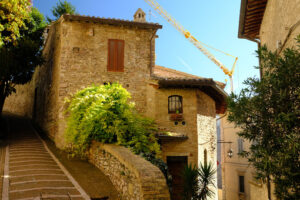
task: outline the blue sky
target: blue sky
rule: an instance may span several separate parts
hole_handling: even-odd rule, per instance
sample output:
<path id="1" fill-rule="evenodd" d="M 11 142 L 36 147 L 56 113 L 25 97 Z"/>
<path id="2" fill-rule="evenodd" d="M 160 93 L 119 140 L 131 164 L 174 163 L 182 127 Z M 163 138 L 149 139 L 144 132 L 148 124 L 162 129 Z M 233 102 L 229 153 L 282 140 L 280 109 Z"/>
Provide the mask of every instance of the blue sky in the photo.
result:
<path id="1" fill-rule="evenodd" d="M 240 0 L 157 0 L 158 3 L 174 18 L 189 31 L 200 41 L 238 57 L 239 58 L 234 76 L 234 85 L 235 91 L 239 91 L 243 87 L 242 82 L 248 77 L 259 76 L 259 71 L 253 67 L 258 65 L 258 60 L 255 53 L 257 49 L 257 44 L 244 39 L 237 39 L 240 7 Z M 159 30 L 157 33 L 159 37 L 156 41 L 156 64 L 204 77 L 211 78 L 215 80 L 223 82 L 228 79 L 222 71 L 211 61 L 202 54 L 199 50 L 158 14 L 143 0 L 68 0 L 76 7 L 78 14 L 111 18 L 116 18 L 129 20 L 133 20 L 133 15 L 138 8 L 142 8 L 147 13 L 147 21 L 158 23 L 163 25 L 163 29 Z M 57 0 L 33 0 L 34 6 L 38 8 L 43 14 L 51 17 L 51 8 L 56 5 Z M 225 56 L 217 52 L 210 50 L 227 68 L 231 69 L 234 59 L 231 57 Z M 225 91 L 230 92 L 229 80 Z"/>

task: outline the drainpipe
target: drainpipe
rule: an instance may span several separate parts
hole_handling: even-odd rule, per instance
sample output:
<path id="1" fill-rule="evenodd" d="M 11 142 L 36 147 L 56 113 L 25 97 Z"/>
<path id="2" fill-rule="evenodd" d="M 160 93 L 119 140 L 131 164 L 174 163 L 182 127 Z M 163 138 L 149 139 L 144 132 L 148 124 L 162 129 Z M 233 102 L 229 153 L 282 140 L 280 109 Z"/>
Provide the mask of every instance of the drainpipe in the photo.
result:
<path id="1" fill-rule="evenodd" d="M 153 48 L 152 41 L 154 37 L 156 34 L 157 30 L 156 29 L 153 33 L 152 37 L 151 35 L 150 44 L 150 77 L 152 75 L 153 71 L 153 59 L 152 52 Z"/>
<path id="2" fill-rule="evenodd" d="M 246 36 L 244 36 L 242 37 L 246 39 L 254 42 L 257 43 L 258 47 L 258 50 L 261 46 L 261 42 L 258 40 L 250 38 Z M 262 78 L 263 73 L 261 67 L 261 62 L 259 57 L 259 66 L 260 78 Z"/>

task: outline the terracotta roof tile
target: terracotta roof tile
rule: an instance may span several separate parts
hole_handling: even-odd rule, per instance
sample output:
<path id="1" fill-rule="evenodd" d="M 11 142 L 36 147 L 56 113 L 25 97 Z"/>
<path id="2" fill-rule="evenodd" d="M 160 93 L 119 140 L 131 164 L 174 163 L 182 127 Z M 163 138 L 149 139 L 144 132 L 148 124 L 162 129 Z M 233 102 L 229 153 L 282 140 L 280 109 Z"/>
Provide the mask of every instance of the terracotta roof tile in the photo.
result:
<path id="1" fill-rule="evenodd" d="M 152 78 L 158 80 L 159 89 L 160 88 L 197 88 L 201 90 L 214 99 L 216 104 L 216 114 L 223 114 L 226 110 L 226 101 L 227 95 L 224 90 L 225 84 L 220 82 L 217 82 L 210 78 L 205 78 L 178 71 L 176 70 L 160 66 L 154 66 L 152 73 Z"/>
<path id="2" fill-rule="evenodd" d="M 74 21 L 89 22 L 103 24 L 119 26 L 140 27 L 138 28 L 147 29 L 161 29 L 162 27 L 163 26 L 157 23 L 145 22 L 139 22 L 127 20 L 111 18 L 104 18 L 92 16 L 78 15 L 63 14 L 61 18 L 63 18 L 66 20 L 70 21 Z"/>
<path id="3" fill-rule="evenodd" d="M 161 66 L 156 65 L 153 69 L 153 75 L 158 78 L 169 79 L 175 79 L 180 80 L 178 79 L 185 80 L 194 80 L 199 82 L 200 81 L 212 81 L 214 80 L 210 78 L 206 78 L 190 74 L 176 70 L 168 68 Z M 226 84 L 225 84 L 221 82 L 215 81 L 217 85 L 223 89 L 225 88 Z"/>

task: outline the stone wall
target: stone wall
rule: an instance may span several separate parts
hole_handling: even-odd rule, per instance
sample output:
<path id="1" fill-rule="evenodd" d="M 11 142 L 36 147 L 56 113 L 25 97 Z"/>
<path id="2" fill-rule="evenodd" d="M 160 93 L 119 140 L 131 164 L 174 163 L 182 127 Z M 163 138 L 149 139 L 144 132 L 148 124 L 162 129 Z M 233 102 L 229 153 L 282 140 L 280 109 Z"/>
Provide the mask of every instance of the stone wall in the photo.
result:
<path id="1" fill-rule="evenodd" d="M 50 138 L 54 139 L 57 131 L 59 122 L 58 117 L 59 110 L 57 101 L 58 97 L 58 87 L 60 80 L 60 75 L 59 77 L 60 69 L 59 62 L 61 54 L 60 48 L 61 42 L 61 22 L 60 20 L 54 23 L 53 23 L 48 33 L 48 37 L 44 49 L 44 53 L 45 63 L 40 69 L 35 72 L 36 81 L 35 85 L 37 94 L 36 105 L 37 105 L 36 110 L 37 110 L 35 120 L 48 134 Z"/>
<path id="2" fill-rule="evenodd" d="M 24 85 L 18 85 L 14 88 L 16 88 L 16 93 L 14 93 L 7 97 L 4 104 L 3 111 L 4 111 L 31 118 L 32 116 L 33 108 L 34 88 L 34 82 L 30 82 Z"/>
<path id="3" fill-rule="evenodd" d="M 295 37 L 300 34 L 300 0 L 268 0 L 267 6 L 264 15 L 260 31 L 260 39 L 262 44 L 266 44 L 270 50 L 275 51 L 278 47 L 278 43 L 284 44 L 284 40 L 288 40 L 283 48 L 290 47 L 295 45 Z"/>
<path id="4" fill-rule="evenodd" d="M 199 165 L 199 158 L 203 158 L 203 152 L 202 150 L 198 156 L 198 143 L 200 144 L 209 141 L 207 145 L 213 146 L 216 145 L 215 103 L 214 100 L 204 93 L 196 89 L 176 89 L 172 88 L 164 89 L 156 87 L 155 83 L 151 83 L 147 88 L 147 96 L 148 100 L 147 104 L 149 105 L 147 112 L 147 116 L 154 118 L 159 127 L 162 131 L 176 132 L 188 137 L 188 140 L 178 141 L 168 141 L 162 143 L 163 160 L 166 161 L 168 156 L 188 156 L 188 163 Z M 172 95 L 178 95 L 182 96 L 183 110 L 183 116 L 185 124 L 179 123 L 175 125 L 174 121 L 170 120 L 170 116 L 168 112 L 168 97 Z M 208 154 L 214 164 L 216 162 L 216 149 L 209 148 Z M 201 125 L 199 129 L 199 122 L 201 122 L 202 118 L 209 119 L 210 123 Z M 197 117 L 201 116 L 201 119 L 197 121 Z M 207 119 L 202 122 L 206 123 Z"/>
<path id="5" fill-rule="evenodd" d="M 216 118 L 214 117 L 197 114 L 197 119 L 198 141 L 198 163 L 202 163 L 203 164 L 205 163 L 204 152 L 205 150 L 207 153 L 207 158 L 206 162 L 212 164 L 214 169 L 217 169 L 217 148 L 216 150 L 217 145 L 216 124 Z M 218 198 L 218 187 L 212 188 L 216 196 L 208 198 L 210 200 L 214 199 L 217 200 Z M 214 183 L 217 187 L 217 173 L 215 173 L 214 176 Z"/>
<path id="6" fill-rule="evenodd" d="M 64 145 L 64 140 L 63 135 L 65 128 L 65 117 L 63 114 L 64 106 L 64 99 L 84 88 L 93 84 L 102 84 L 106 82 L 118 82 L 131 93 L 132 98 L 131 101 L 135 102 L 137 110 L 142 113 L 145 113 L 147 105 L 147 94 L 146 92 L 147 82 L 150 78 L 150 42 L 155 30 L 150 29 L 144 29 L 132 27 L 107 25 L 86 22 L 68 21 L 63 21 L 61 25 L 61 48 L 60 46 L 61 56 L 59 62 L 60 70 L 59 77 L 60 81 L 58 87 L 58 108 L 60 112 L 58 116 L 60 123 L 55 138 L 56 143 L 60 147 Z M 107 71 L 108 50 L 108 39 L 120 39 L 125 41 L 124 60 L 124 72 L 111 72 Z M 154 51 L 152 48 L 152 56 L 154 59 Z"/>
<path id="7" fill-rule="evenodd" d="M 191 89 L 158 89 L 152 88 L 155 90 L 153 98 L 155 103 L 151 109 L 153 113 L 152 112 L 152 116 L 156 121 L 158 125 L 162 132 L 167 131 L 179 133 L 188 137 L 188 139 L 183 141 L 169 141 L 162 143 L 162 153 L 164 161 L 167 161 L 167 156 L 188 156 L 188 162 L 190 163 L 197 164 L 197 154 L 198 156 L 197 147 L 197 137 L 196 118 L 197 112 L 196 95 L 195 90 Z M 176 126 L 174 121 L 170 120 L 170 116 L 168 113 L 168 97 L 172 95 L 178 95 L 182 96 L 183 110 L 184 125 L 180 121 Z"/>
<path id="8" fill-rule="evenodd" d="M 60 20 L 59 22 L 53 23 L 47 34 L 48 35 L 43 51 L 43 55 L 45 61 L 43 65 L 36 68 L 31 81 L 24 85 L 16 85 L 16 93 L 11 95 L 6 99 L 4 107 L 4 111 L 10 112 L 31 118 L 35 118 L 34 120 L 46 131 L 51 138 L 54 138 L 57 128 L 58 123 L 57 118 L 58 112 L 56 104 L 57 100 L 57 89 L 59 68 L 57 63 L 60 54 L 59 50 L 59 46 L 60 40 L 59 34 Z M 36 111 L 34 111 L 34 104 L 36 108 Z"/>
<path id="9" fill-rule="evenodd" d="M 108 144 L 104 144 L 97 142 L 93 142 L 90 151 L 89 161 L 104 172 L 110 179 L 118 191 L 121 195 L 121 199 L 128 200 L 158 200 L 156 199 L 165 200 L 169 200 L 170 196 L 167 184 L 164 176 L 160 170 L 149 162 L 138 156 L 133 154 L 129 149 L 120 146 Z"/>

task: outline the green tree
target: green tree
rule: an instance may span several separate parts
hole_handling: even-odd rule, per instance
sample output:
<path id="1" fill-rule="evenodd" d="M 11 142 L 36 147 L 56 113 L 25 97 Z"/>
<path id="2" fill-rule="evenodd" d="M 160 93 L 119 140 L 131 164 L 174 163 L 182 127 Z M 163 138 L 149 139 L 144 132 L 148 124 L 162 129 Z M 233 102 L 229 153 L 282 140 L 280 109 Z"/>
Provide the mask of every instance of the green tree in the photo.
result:
<path id="1" fill-rule="evenodd" d="M 275 195 L 280 199 L 300 199 L 300 163 L 299 159 L 300 145 L 300 53 L 299 45 L 300 43 L 300 35 L 298 38 L 298 46 L 290 49 L 286 49 L 282 55 L 268 51 L 266 47 L 259 48 L 258 55 L 261 62 L 261 67 L 264 73 L 261 79 L 255 78 L 248 78 L 244 83 L 248 86 L 238 94 L 232 94 L 228 100 L 228 107 L 229 113 L 228 120 L 235 123 L 241 130 L 238 135 L 252 142 L 252 144 L 249 151 L 243 154 L 255 168 L 256 172 L 256 178 L 267 182 L 269 199 L 271 199 L 271 182 L 275 183 Z"/>
<path id="2" fill-rule="evenodd" d="M 59 0 L 59 1 L 51 10 L 52 13 L 55 18 L 56 19 L 52 19 L 48 17 L 47 16 L 47 20 L 49 23 L 58 19 L 64 14 L 74 14 L 76 13 L 76 9 L 75 8 L 71 3 L 65 0 L 63 1 Z"/>
<path id="3" fill-rule="evenodd" d="M 216 171 L 213 167 L 212 163 L 206 164 L 204 164 L 200 163 L 200 167 L 198 168 L 195 166 L 189 165 L 184 168 L 183 175 L 184 184 L 183 191 L 183 200 L 208 200 L 206 199 L 211 198 L 215 195 L 213 190 L 211 189 L 216 187 L 214 183 L 215 179 L 214 176 L 216 172 Z"/>
<path id="4" fill-rule="evenodd" d="M 43 60 L 42 56 L 43 36 L 43 32 L 46 25 L 42 14 L 35 8 L 27 9 L 29 13 L 29 19 L 24 21 L 24 26 L 21 27 L 18 32 L 18 36 L 16 40 L 6 41 L 5 44 L 0 47 L 0 64 L 1 68 L 0 73 L 0 118 L 2 113 L 3 107 L 6 97 L 16 91 L 15 86 L 18 84 L 26 84 L 31 80 L 35 67 L 42 64 Z M 10 2 L 12 3 L 16 1 Z"/>
<path id="5" fill-rule="evenodd" d="M 30 15 L 28 11 L 29 7 L 29 1 L 27 0 L 1 0 L 0 3 L 0 46 L 1 48 L 4 44 L 15 43 L 20 36 L 20 29 L 22 29 L 26 28 L 26 21 L 30 21 Z"/>

